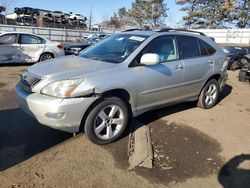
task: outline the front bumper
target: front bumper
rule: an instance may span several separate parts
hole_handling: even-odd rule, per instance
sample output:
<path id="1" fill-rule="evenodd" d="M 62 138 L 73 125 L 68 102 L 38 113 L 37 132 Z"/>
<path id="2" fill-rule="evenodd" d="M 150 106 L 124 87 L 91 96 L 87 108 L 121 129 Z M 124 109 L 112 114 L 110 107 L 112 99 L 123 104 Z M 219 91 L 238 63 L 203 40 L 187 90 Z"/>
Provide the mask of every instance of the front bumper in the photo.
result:
<path id="1" fill-rule="evenodd" d="M 23 89 L 22 85 L 19 82 L 16 86 L 16 92 L 18 99 L 20 107 L 27 113 L 31 115 L 36 118 L 38 122 L 49 127 L 60 130 L 72 133 L 78 132 L 81 124 L 81 120 L 89 107 L 97 98 L 97 97 L 80 98 L 76 98 L 62 99 L 54 97 L 47 96 L 35 93 L 30 93 Z M 59 118 L 56 118 L 50 115 L 53 114 L 63 114 L 63 116 Z"/>

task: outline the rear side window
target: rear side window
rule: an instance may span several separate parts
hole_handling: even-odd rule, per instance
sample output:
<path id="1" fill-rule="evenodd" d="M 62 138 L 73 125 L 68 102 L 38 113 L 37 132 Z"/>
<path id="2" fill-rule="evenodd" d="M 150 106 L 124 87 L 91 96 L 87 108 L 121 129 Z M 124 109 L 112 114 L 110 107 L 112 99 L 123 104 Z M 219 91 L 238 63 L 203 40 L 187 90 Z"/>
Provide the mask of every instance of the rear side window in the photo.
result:
<path id="1" fill-rule="evenodd" d="M 0 38 L 0 44 L 15 44 L 17 40 L 15 39 L 17 39 L 17 35 L 15 34 L 5 34 L 7 35 L 2 35 Z"/>
<path id="2" fill-rule="evenodd" d="M 214 54 L 216 51 L 214 48 L 202 40 L 201 39 L 197 39 L 199 43 L 201 56 L 205 56 Z"/>
<path id="3" fill-rule="evenodd" d="M 45 43 L 44 39 L 41 38 L 36 36 L 30 35 L 22 34 L 20 39 L 20 43 L 23 44 L 43 44 Z"/>
<path id="4" fill-rule="evenodd" d="M 178 36 L 177 38 L 178 42 L 178 46 L 180 57 L 181 59 L 185 59 L 189 58 L 198 57 L 200 56 L 200 51 L 198 42 L 197 38 L 188 36 Z"/>

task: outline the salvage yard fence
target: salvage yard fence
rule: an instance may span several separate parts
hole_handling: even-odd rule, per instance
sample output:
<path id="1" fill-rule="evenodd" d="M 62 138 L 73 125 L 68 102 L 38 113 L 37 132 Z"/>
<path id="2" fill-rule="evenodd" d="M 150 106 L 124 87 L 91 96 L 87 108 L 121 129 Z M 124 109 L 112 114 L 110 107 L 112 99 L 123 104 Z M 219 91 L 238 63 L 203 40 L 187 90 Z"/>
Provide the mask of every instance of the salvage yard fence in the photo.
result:
<path id="1" fill-rule="evenodd" d="M 11 32 L 15 31 L 20 32 L 26 32 L 35 34 L 40 35 L 53 41 L 68 42 L 77 40 L 82 38 L 84 35 L 92 33 L 94 31 L 82 30 L 66 29 L 50 28 L 38 27 L 24 26 L 4 25 L 0 24 L 0 32 Z M 230 44 L 236 44 L 249 45 L 250 43 L 250 29 L 202 29 L 200 30 L 196 30 L 204 33 L 208 36 L 213 37 L 217 43 Z M 106 33 L 107 34 L 111 34 L 116 33 L 122 31 L 120 30 L 109 28 L 101 28 L 100 32 Z"/>
<path id="2" fill-rule="evenodd" d="M 53 41 L 66 42 L 74 41 L 80 39 L 85 35 L 88 34 L 93 33 L 93 31 L 83 30 L 66 29 L 54 28 L 35 27 L 27 26 L 22 26 L 6 25 L 0 24 L 0 33 L 3 32 L 25 32 L 39 35 Z M 119 32 L 121 31 L 113 29 L 105 28 L 101 28 L 101 32 L 109 34 L 113 34 L 114 33 Z"/>

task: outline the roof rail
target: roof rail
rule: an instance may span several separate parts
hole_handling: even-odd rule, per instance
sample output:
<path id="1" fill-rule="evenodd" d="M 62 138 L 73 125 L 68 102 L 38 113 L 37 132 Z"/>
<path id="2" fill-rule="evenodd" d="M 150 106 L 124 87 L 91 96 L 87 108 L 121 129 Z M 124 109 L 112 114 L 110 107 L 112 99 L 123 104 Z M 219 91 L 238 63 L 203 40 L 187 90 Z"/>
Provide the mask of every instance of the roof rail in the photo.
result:
<path id="1" fill-rule="evenodd" d="M 187 32 L 196 33 L 201 35 L 206 36 L 204 33 L 197 31 L 182 29 L 177 29 L 169 28 L 165 28 L 157 31 L 158 32 L 163 32 L 176 31 L 180 31 Z"/>
<path id="2" fill-rule="evenodd" d="M 128 29 L 121 32 L 125 32 L 138 31 L 142 31 L 144 30 L 137 28 L 133 28 L 135 29 Z"/>

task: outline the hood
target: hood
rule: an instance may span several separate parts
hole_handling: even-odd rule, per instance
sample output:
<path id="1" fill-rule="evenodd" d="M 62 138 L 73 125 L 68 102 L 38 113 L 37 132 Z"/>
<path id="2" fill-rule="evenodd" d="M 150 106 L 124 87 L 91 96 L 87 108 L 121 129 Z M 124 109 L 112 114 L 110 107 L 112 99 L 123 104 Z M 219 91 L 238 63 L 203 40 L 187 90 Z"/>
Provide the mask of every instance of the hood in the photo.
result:
<path id="1" fill-rule="evenodd" d="M 81 75 L 94 72 L 100 71 L 112 67 L 116 65 L 111 63 L 106 62 L 88 59 L 77 56 L 65 56 L 63 57 L 57 58 L 50 60 L 38 63 L 28 68 L 27 71 L 31 73 L 32 74 L 42 77 L 58 79 L 69 79 Z"/>

